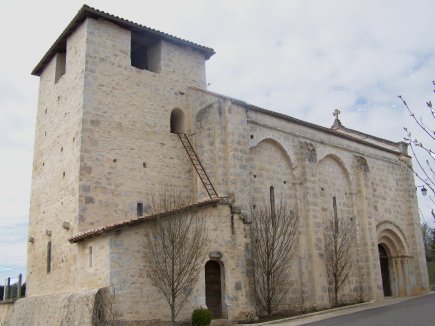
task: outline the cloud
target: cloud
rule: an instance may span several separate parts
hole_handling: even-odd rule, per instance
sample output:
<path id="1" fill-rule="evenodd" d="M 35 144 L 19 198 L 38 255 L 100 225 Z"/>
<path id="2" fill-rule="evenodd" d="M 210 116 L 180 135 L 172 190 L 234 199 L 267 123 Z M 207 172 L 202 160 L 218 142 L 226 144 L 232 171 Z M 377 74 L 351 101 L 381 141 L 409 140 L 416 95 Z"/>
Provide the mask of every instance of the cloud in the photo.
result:
<path id="1" fill-rule="evenodd" d="M 24 241 L 19 243 L 1 243 L 2 251 L 0 257 L 1 261 L 1 265 L 5 268 L 10 268 L 14 270 L 18 270 L 26 265 L 27 253 L 27 242 Z"/>
<path id="2" fill-rule="evenodd" d="M 89 5 L 165 32 L 214 48 L 218 53 L 207 62 L 207 78 L 211 85 L 209 89 L 256 105 L 328 127 L 333 123 L 332 111 L 338 107 L 342 112 L 341 119 L 345 126 L 399 142 L 404 136 L 402 126 L 413 126 L 397 95 L 402 94 L 419 115 L 425 116 L 425 103 L 432 94 L 431 82 L 435 77 L 435 47 L 433 43 L 433 17 L 435 2 L 431 0 L 362 0 L 358 1 L 338 0 L 278 0 L 267 3 L 261 0 L 215 1 L 192 0 L 180 1 L 107 1 L 89 0 Z M 0 53 L 0 153 L 0 205 L 2 212 L 0 227 L 5 241 L 0 243 L 0 263 L 5 259 L 23 267 L 25 259 L 16 259 L 17 254 L 25 256 L 25 239 L 32 167 L 32 151 L 38 91 L 38 77 L 30 76 L 30 72 L 82 5 L 81 1 L 41 1 L 26 3 L 26 10 L 22 10 L 22 3 L 11 1 L 1 1 L 0 11 L 6 13 L 0 23 L 1 30 L 7 31 L 14 25 L 13 32 L 4 33 L 2 41 L 6 50 Z M 15 12 L 19 12 L 22 23 L 17 25 Z M 422 202 L 422 208 L 427 211 L 428 204 Z M 420 131 L 413 127 L 413 132 L 418 136 Z"/>

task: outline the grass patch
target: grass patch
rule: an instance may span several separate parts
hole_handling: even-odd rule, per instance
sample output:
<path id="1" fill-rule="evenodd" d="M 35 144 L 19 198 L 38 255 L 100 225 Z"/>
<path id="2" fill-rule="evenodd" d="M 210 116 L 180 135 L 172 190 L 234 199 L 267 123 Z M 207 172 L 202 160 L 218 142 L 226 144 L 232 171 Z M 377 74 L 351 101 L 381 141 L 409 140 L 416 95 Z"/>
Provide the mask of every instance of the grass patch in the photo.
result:
<path id="1" fill-rule="evenodd" d="M 237 323 L 242 324 L 254 324 L 283 319 L 298 316 L 309 314 L 315 312 L 325 311 L 337 308 L 346 306 L 350 306 L 362 303 L 364 301 L 354 301 L 352 302 L 342 302 L 337 306 L 329 308 L 318 308 L 314 307 L 305 309 L 301 311 L 290 311 L 277 313 L 270 316 L 260 316 L 254 320 L 253 319 L 247 320 L 238 321 Z"/>
<path id="2" fill-rule="evenodd" d="M 429 279 L 430 288 L 432 291 L 435 287 L 435 262 L 428 262 L 427 264 Z"/>

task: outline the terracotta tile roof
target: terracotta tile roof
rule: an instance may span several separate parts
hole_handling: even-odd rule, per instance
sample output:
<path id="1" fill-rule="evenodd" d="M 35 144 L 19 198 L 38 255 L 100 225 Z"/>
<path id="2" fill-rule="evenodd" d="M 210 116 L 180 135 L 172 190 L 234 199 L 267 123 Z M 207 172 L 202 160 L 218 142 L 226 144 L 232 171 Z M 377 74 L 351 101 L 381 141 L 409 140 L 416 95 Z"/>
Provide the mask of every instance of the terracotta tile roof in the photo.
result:
<path id="1" fill-rule="evenodd" d="M 65 47 L 67 39 L 78 26 L 88 17 L 96 19 L 101 18 L 109 21 L 123 28 L 140 33 L 142 33 L 157 39 L 162 39 L 175 44 L 192 48 L 198 51 L 204 55 L 207 60 L 216 52 L 212 49 L 177 37 L 136 23 L 102 11 L 98 10 L 87 5 L 83 5 L 79 11 L 69 24 L 32 71 L 32 75 L 39 76 L 44 68 L 56 53 L 62 51 Z"/>
<path id="2" fill-rule="evenodd" d="M 113 230 L 117 230 L 134 225 L 142 223 L 160 217 L 166 216 L 194 208 L 197 208 L 215 205 L 222 200 L 218 198 L 216 199 L 212 199 L 205 201 L 200 202 L 190 205 L 161 213 L 140 217 L 104 226 L 81 232 L 68 239 L 69 243 L 76 243 L 88 238 L 96 236 Z"/>

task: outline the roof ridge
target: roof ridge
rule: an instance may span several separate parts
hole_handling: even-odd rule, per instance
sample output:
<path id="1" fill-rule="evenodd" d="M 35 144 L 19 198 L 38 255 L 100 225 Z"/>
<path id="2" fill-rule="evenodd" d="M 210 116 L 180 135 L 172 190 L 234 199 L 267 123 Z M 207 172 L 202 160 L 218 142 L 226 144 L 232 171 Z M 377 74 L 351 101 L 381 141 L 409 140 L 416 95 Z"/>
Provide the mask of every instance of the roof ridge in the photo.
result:
<path id="1" fill-rule="evenodd" d="M 104 11 L 90 6 L 86 4 L 84 4 L 82 8 L 85 8 L 96 13 L 97 13 L 110 16 L 131 24 L 135 25 L 141 28 L 146 28 L 147 30 L 173 38 L 183 42 L 186 42 L 199 47 L 206 48 L 212 50 L 212 49 L 202 45 L 174 35 L 161 31 L 156 29 L 133 21 L 113 14 Z"/>
<path id="2" fill-rule="evenodd" d="M 343 125 L 340 126 L 334 129 L 334 130 L 339 131 L 345 131 L 351 133 L 357 134 L 366 138 L 370 138 L 376 141 L 386 143 L 393 146 L 397 146 L 402 143 L 403 143 L 403 141 L 399 141 L 397 142 L 366 133 L 363 132 L 358 130 L 346 127 Z"/>
<path id="3" fill-rule="evenodd" d="M 31 74 L 34 75 L 39 76 L 44 68 L 55 54 L 65 48 L 66 40 L 79 25 L 88 17 L 94 18 L 99 17 L 107 20 L 124 28 L 132 30 L 140 31 L 151 34 L 155 37 L 159 37 L 168 41 L 176 44 L 190 47 L 200 52 L 208 59 L 216 52 L 213 49 L 181 38 L 135 22 L 129 20 L 109 13 L 92 7 L 86 4 L 84 4 L 45 54 L 33 70 Z"/>

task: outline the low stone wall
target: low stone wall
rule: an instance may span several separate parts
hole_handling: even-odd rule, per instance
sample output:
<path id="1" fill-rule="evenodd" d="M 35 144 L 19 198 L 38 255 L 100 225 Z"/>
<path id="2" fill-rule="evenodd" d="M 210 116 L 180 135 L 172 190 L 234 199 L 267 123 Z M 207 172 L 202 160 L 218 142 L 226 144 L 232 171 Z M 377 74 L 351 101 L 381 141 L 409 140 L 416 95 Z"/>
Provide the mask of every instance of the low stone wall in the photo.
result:
<path id="1" fill-rule="evenodd" d="M 7 303 L 0 302 L 0 326 L 2 326 L 4 323 L 6 316 L 6 315 L 8 312 L 13 306 L 13 302 Z"/>
<path id="2" fill-rule="evenodd" d="M 1 326 L 11 326 L 30 325 L 37 326 L 58 325 L 91 326 L 95 299 L 98 289 L 92 289 L 83 291 L 79 293 L 65 293 L 41 296 L 30 297 L 17 300 L 14 304 L 9 304 L 10 307 L 5 309 L 0 304 L 0 318 L 3 318 Z M 7 310 L 4 312 L 5 318 L 3 315 L 3 310 Z"/>

